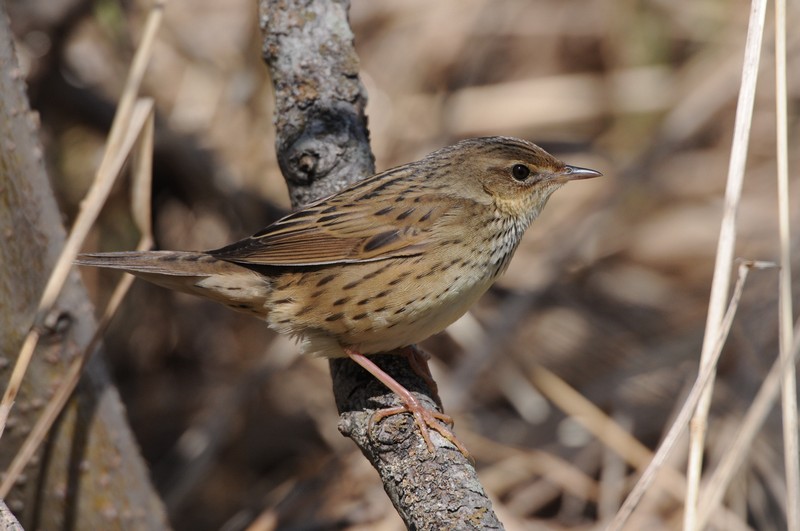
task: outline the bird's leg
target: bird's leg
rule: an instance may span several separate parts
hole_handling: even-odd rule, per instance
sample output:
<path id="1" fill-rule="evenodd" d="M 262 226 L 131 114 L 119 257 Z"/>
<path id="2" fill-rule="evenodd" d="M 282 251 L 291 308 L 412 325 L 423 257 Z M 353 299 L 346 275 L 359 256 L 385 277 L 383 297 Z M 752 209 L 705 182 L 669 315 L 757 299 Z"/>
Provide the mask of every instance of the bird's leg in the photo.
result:
<path id="1" fill-rule="evenodd" d="M 370 420 L 370 426 L 386 417 L 407 412 L 411 413 L 430 452 L 435 455 L 435 448 L 430 438 L 429 428 L 433 429 L 456 446 L 461 453 L 469 458 L 469 453 L 466 449 L 449 429 L 442 425 L 439 421 L 452 425 L 452 418 L 441 413 L 429 410 L 409 391 L 393 378 L 365 356 L 351 349 L 344 348 L 349 358 L 366 370 L 385 385 L 392 391 L 399 396 L 403 403 L 402 406 L 382 409 L 375 412 Z"/>
<path id="2" fill-rule="evenodd" d="M 444 409 L 438 393 L 438 386 L 432 376 L 429 366 L 430 355 L 415 345 L 402 348 L 402 354 L 406 357 L 413 372 L 423 380 L 429 388 L 432 393 L 433 397 L 437 404 L 442 410 Z"/>

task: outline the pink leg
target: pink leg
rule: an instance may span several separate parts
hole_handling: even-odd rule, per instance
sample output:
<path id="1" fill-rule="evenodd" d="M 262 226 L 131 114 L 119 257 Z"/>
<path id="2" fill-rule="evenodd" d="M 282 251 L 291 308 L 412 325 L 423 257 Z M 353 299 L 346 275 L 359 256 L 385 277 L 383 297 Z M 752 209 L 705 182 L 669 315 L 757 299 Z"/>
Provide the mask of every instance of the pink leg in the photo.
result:
<path id="1" fill-rule="evenodd" d="M 404 406 L 383 409 L 376 411 L 370 420 L 370 424 L 378 422 L 386 417 L 407 412 L 411 413 L 430 452 L 435 454 L 435 448 L 430 438 L 429 428 L 433 429 L 455 445 L 462 454 L 469 456 L 468 452 L 449 429 L 441 425 L 439 421 L 452 425 L 452 419 L 448 416 L 425 408 L 414 395 L 393 378 L 365 356 L 353 350 L 345 348 L 345 351 L 351 359 L 374 376 L 392 391 L 399 396 Z"/>
<path id="2" fill-rule="evenodd" d="M 432 392 L 437 403 L 441 407 L 441 401 L 438 395 L 438 386 L 433 379 L 428 363 L 430 357 L 427 353 L 415 346 L 409 346 L 402 349 L 403 353 L 408 360 L 410 366 L 414 373 L 424 380 L 426 384 Z"/>

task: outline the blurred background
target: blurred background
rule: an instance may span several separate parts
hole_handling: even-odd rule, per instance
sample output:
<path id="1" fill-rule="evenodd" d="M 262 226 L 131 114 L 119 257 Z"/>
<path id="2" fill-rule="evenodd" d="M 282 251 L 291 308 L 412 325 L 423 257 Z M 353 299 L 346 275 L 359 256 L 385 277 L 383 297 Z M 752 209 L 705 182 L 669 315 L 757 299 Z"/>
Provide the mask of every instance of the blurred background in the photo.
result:
<path id="1" fill-rule="evenodd" d="M 569 415 L 570 398 L 541 383 L 543 367 L 565 381 L 651 449 L 656 446 L 696 375 L 718 236 L 749 8 L 748 3 L 719 0 L 407 0 L 403 2 L 353 0 L 350 17 L 369 101 L 369 125 L 378 170 L 405 163 L 464 137 L 501 134 L 530 139 L 572 164 L 599 169 L 605 177 L 572 184 L 557 193 L 526 236 L 508 272 L 464 320 L 425 343 L 446 410 L 456 419 L 456 433 L 474 455 L 481 478 L 507 529 L 592 529 L 611 518 L 635 479 L 624 448 L 609 449 Z M 338 434 L 327 361 L 298 357 L 293 343 L 270 332 L 263 323 L 211 303 L 136 282 L 107 336 L 107 359 L 126 404 L 132 426 L 176 530 L 303 529 L 403 529 L 374 472 L 350 441 Z M 164 249 L 211 249 L 251 234 L 289 210 L 286 189 L 275 159 L 271 85 L 261 58 L 255 1 L 247 0 L 169 0 L 144 90 L 155 99 L 158 117 L 153 202 L 157 246 Z M 6 0 L 33 107 L 40 113 L 45 156 L 68 225 L 100 160 L 105 136 L 150 3 L 144 0 Z M 706 463 L 718 463 L 777 353 L 777 269 L 752 272 L 722 360 L 712 407 Z M 735 254 L 741 258 L 778 261 L 772 20 L 769 12 Z M 754 529 L 786 528 L 780 413 L 774 410 L 725 499 L 732 512 Z M 128 208 L 129 190 L 122 184 L 115 191 L 86 247 L 92 250 L 127 250 L 138 241 Z M 630 528 L 679 529 L 683 502 L 655 488 Z M 789 32 L 790 168 L 798 168 L 798 100 L 800 96 L 799 32 Z M 100 307 L 116 279 L 112 273 L 81 272 Z M 795 170 L 791 183 L 792 228 L 800 228 L 800 183 Z M 800 276 L 800 255 L 795 251 L 793 273 Z M 674 465 L 683 472 L 685 455 L 677 455 Z M 796 4 L 787 26 L 798 26 Z"/>

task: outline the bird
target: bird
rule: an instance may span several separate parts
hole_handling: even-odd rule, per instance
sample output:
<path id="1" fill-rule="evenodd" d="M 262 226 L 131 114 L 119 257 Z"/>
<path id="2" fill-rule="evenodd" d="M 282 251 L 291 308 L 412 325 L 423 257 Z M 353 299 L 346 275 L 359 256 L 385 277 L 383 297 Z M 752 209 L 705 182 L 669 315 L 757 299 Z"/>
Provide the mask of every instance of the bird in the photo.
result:
<path id="1" fill-rule="evenodd" d="M 149 251 L 80 254 L 77 265 L 119 269 L 163 287 L 211 299 L 264 320 L 271 329 L 298 339 L 302 353 L 329 358 L 349 357 L 399 396 L 403 406 L 376 411 L 371 419 L 376 422 L 393 414 L 410 412 L 429 451 L 434 452 L 428 429 L 434 429 L 467 453 L 451 431 L 436 421 L 452 422 L 448 416 L 425 408 L 411 393 L 369 359 L 370 355 L 398 350 L 408 355 L 411 366 L 431 383 L 425 356 L 411 346 L 441 331 L 462 316 L 506 269 L 523 235 L 555 191 L 568 182 L 602 176 L 599 171 L 566 164 L 532 142 L 512 137 L 496 136 L 467 139 L 438 150 L 417 161 L 380 172 L 334 194 L 300 208 L 249 237 L 211 251 Z"/>

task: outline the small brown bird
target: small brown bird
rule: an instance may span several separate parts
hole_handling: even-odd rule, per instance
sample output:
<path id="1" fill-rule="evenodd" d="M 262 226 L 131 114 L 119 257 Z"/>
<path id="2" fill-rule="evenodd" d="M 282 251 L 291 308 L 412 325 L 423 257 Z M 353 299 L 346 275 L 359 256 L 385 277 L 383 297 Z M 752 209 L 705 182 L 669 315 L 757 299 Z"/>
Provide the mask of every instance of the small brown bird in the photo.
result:
<path id="1" fill-rule="evenodd" d="M 300 338 L 302 352 L 325 357 L 350 357 L 400 396 L 406 406 L 377 412 L 375 420 L 400 412 L 411 412 L 429 449 L 433 450 L 427 427 L 435 429 L 467 453 L 450 432 L 436 421 L 449 418 L 424 408 L 412 394 L 365 356 L 413 345 L 441 331 L 465 313 L 506 268 L 526 229 L 542 210 L 551 194 L 568 181 L 601 176 L 598 171 L 566 165 L 531 142 L 509 137 L 490 137 L 465 140 L 437 151 L 418 161 L 374 175 L 340 192 L 299 209 L 248 238 L 216 250 L 204 252 L 159 251 L 82 254 L 77 264 L 121 269 L 161 286 L 213 299 L 232 308 L 258 316 L 279 332 Z M 407 349 L 413 363 L 416 351 Z"/>

